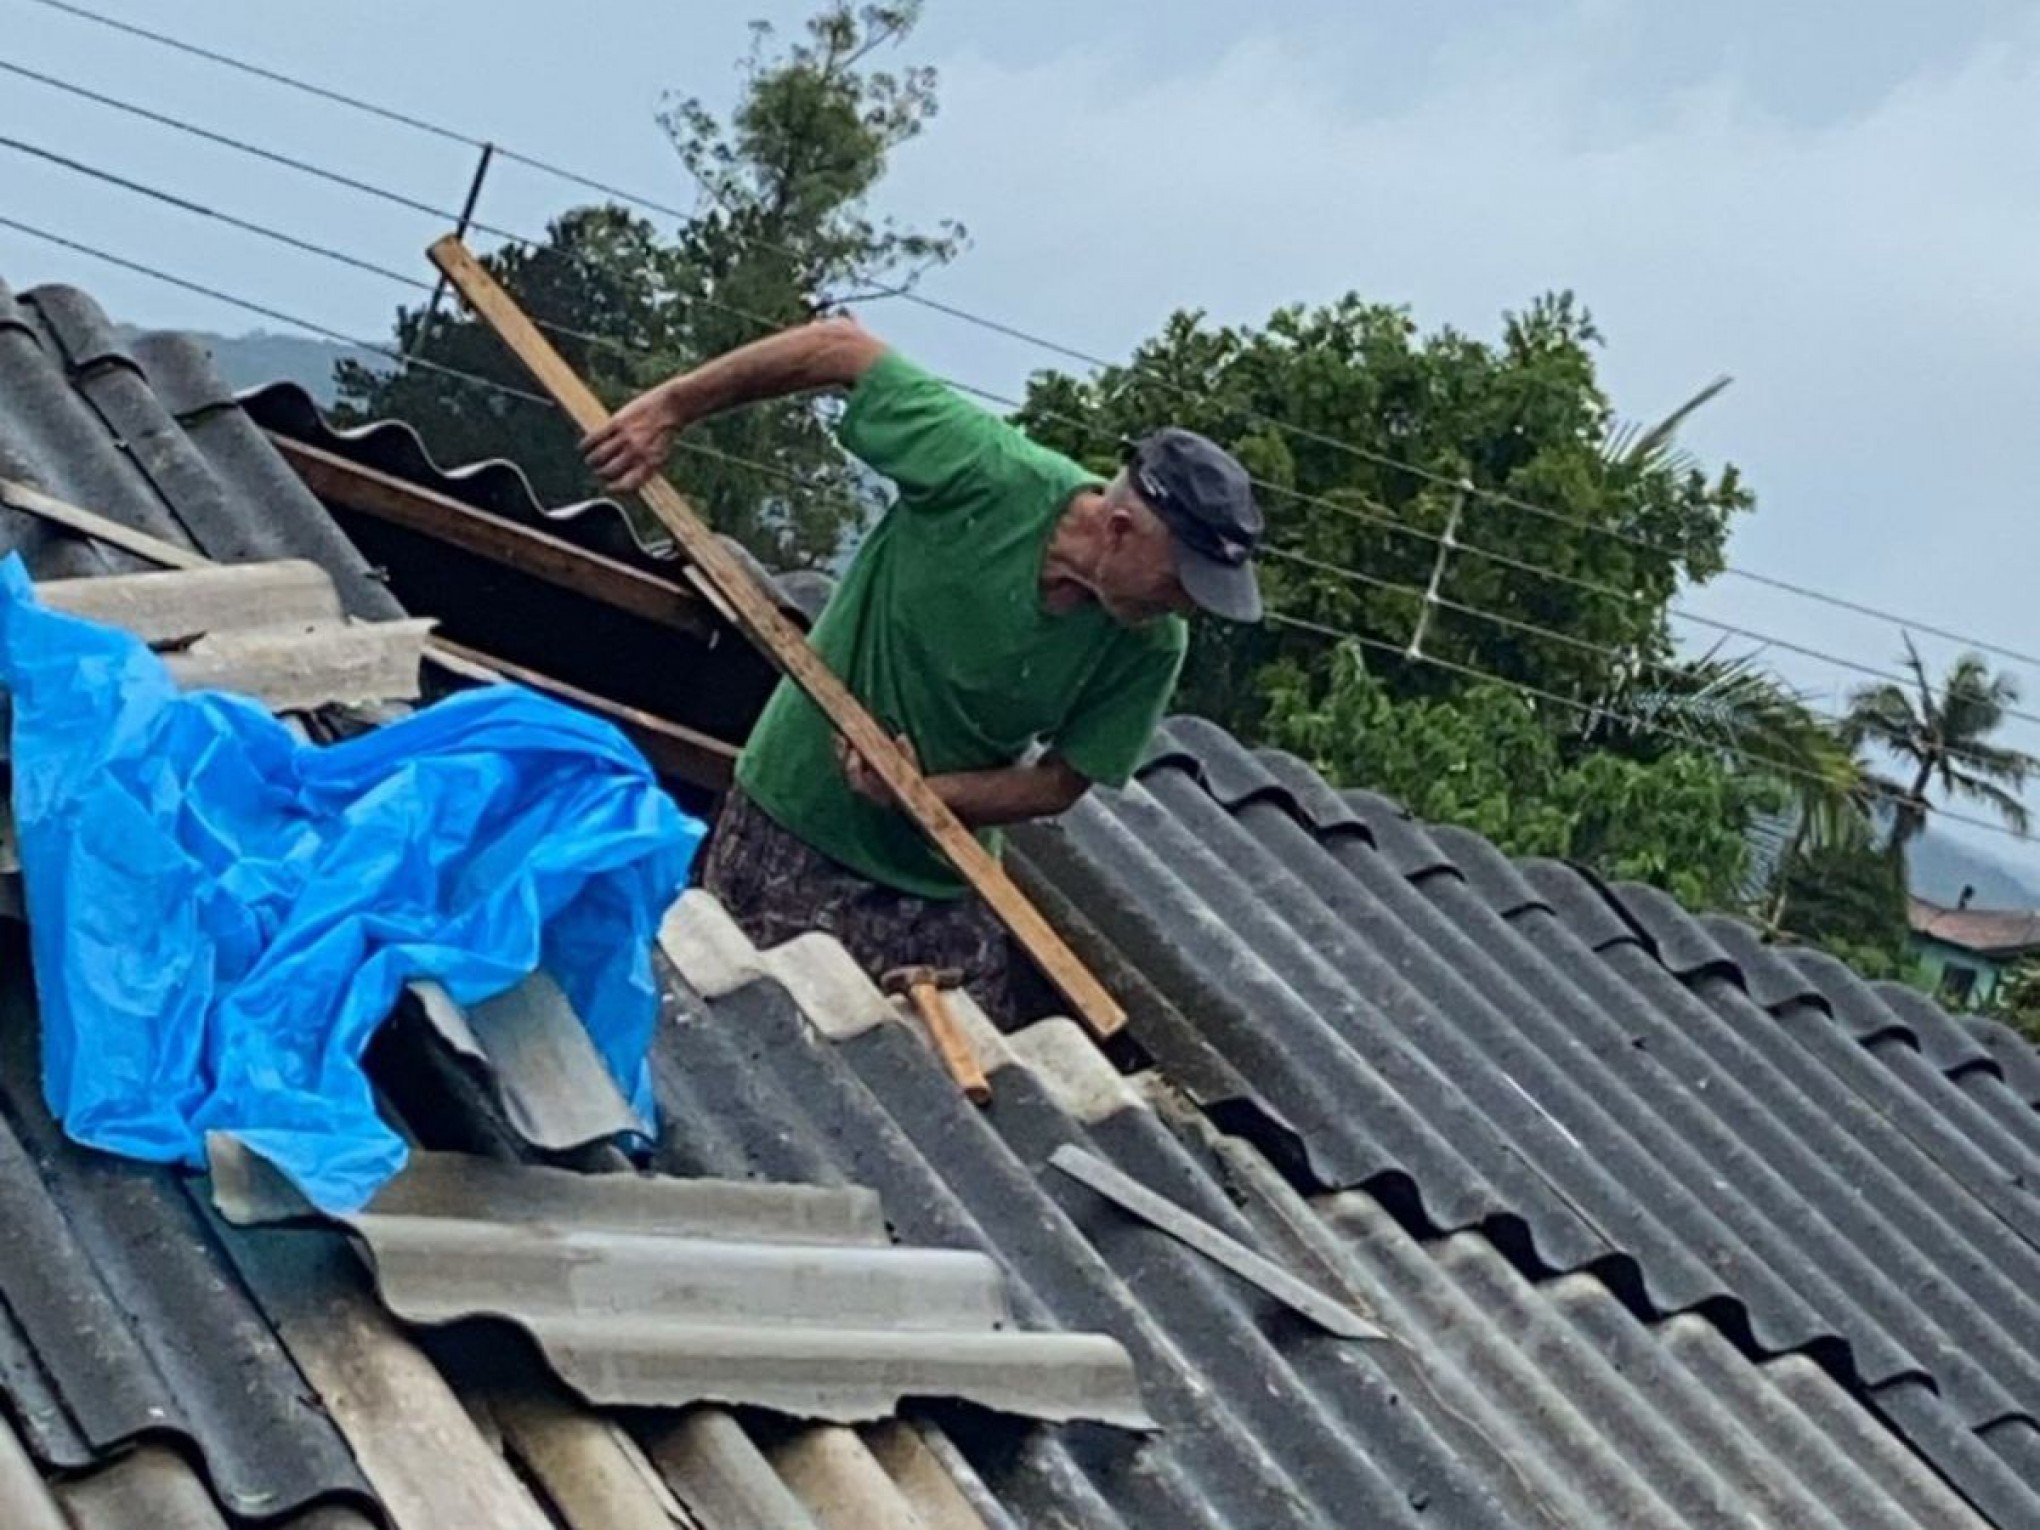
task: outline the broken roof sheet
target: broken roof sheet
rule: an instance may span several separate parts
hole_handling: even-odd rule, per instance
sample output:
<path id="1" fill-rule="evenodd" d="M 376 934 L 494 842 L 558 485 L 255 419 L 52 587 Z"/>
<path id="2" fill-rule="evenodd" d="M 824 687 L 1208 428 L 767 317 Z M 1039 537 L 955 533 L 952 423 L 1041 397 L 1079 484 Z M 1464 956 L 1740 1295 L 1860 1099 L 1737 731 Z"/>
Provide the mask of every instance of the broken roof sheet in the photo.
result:
<path id="1" fill-rule="evenodd" d="M 1033 871 L 1091 920 L 1093 953 L 1139 970 L 1160 1002 L 1136 1012 L 1135 1033 L 1168 1067 L 1194 1079 L 1221 1118 L 1251 1121 L 1298 1172 L 1330 1190 L 1370 1187 L 1418 1226 L 1492 1230 L 1525 1269 L 1604 1272 L 1635 1308 L 1652 1313 L 1703 1312 L 1757 1354 L 1809 1353 L 1865 1392 L 1894 1427 L 2004 1526 L 2040 1522 L 2040 1200 L 2040 1121 L 1974 1036 L 1910 990 L 1864 984 L 1826 957 L 1769 950 L 1733 921 L 1695 919 L 1647 888 L 1604 888 L 1563 865 L 1514 865 L 1474 834 L 1415 825 L 1381 798 L 1333 791 L 1292 758 L 1251 754 L 1217 728 L 1192 721 L 1171 724 L 1136 783 L 1016 838 Z"/>
<path id="2" fill-rule="evenodd" d="M 770 661 L 716 619 L 705 633 L 685 632 L 551 581 L 499 545 L 491 557 L 363 509 L 365 499 L 325 487 L 327 508 L 357 545 L 386 572 L 392 589 L 411 609 L 437 617 L 447 638 L 727 741 L 742 740 L 778 677 Z M 513 528 L 543 532 L 668 583 L 681 575 L 665 530 L 635 506 L 599 498 L 557 508 L 542 505 L 519 467 L 501 458 L 444 470 L 408 423 L 386 420 L 346 429 L 331 427 L 302 389 L 282 382 L 244 394 L 240 405 L 249 418 L 287 446 L 307 448 L 401 481 Z M 802 621 L 816 612 L 827 583 L 810 574 L 773 579 L 736 542 L 724 542 Z M 618 652 L 659 652 L 662 664 L 617 664 Z"/>
<path id="3" fill-rule="evenodd" d="M 850 1422 L 888 1416 L 905 1396 L 945 1396 L 1030 1416 L 1146 1426 L 1127 1354 L 1112 1340 L 1079 1333 L 1014 1331 L 1001 1270 L 978 1252 L 892 1246 L 875 1198 L 862 1190 L 503 1167 L 454 1155 L 418 1155 L 366 1209 L 342 1220 L 366 1245 L 385 1304 L 406 1321 L 433 1326 L 470 1318 L 506 1318 L 532 1335 L 562 1378 L 593 1403 L 668 1408 L 702 1401 L 763 1406 L 793 1415 Z M 311 1214 L 280 1175 L 228 1138 L 211 1143 L 216 1200 L 229 1219 L 243 1224 Z"/>
<path id="4" fill-rule="evenodd" d="M 417 430 L 404 420 L 388 419 L 344 427 L 332 425 L 306 390 L 294 382 L 280 381 L 243 392 L 237 402 L 256 426 L 287 440 L 328 450 L 353 462 L 435 490 L 507 521 L 548 528 L 590 548 L 650 570 L 673 571 L 676 553 L 670 532 L 635 499 L 592 498 L 560 506 L 546 506 L 519 464 L 502 457 L 442 468 Z M 739 543 L 725 536 L 722 542 L 790 610 L 812 620 L 833 584 L 824 576 L 804 572 L 773 574 Z"/>
<path id="5" fill-rule="evenodd" d="M 846 1511 L 875 1524 L 920 1524 L 928 1530 L 1006 1530 L 1010 1523 L 951 1444 L 926 1422 L 804 1427 L 707 1408 L 657 1415 L 644 1443 L 535 1374 L 514 1368 L 485 1387 L 457 1363 L 443 1372 L 387 1314 L 341 1235 L 224 1227 L 173 1172 L 90 1154 L 65 1141 L 40 1106 L 32 989 L 18 933 L 0 927 L 0 1032 L 13 1050 L 0 1053 L 0 1187 L 12 1229 L 41 1229 L 0 1266 L 0 1525 L 71 1530 L 130 1530 L 135 1523 L 329 1530 L 487 1525 L 497 1530 L 669 1530 L 693 1516 L 709 1530 L 836 1525 Z M 347 609 L 374 618 L 403 614 L 211 374 L 200 347 L 185 337 L 147 334 L 122 345 L 82 293 L 51 287 L 0 299 L 0 472 L 101 512 L 127 526 L 223 559 L 313 556 L 348 592 Z M 0 551 L 20 550 L 40 579 L 150 567 L 11 511 L 0 511 Z M 484 1068 L 546 1057 L 551 1034 L 525 1016 L 468 1015 Z M 165 614 L 209 626 L 266 612 L 271 596 L 234 580 Z M 464 1096 L 438 1093 L 425 1102 L 436 1120 L 471 1111 Z M 542 1135 L 587 1125 L 587 1108 L 530 1125 Z M 125 601 L 116 585 L 79 598 Z"/>

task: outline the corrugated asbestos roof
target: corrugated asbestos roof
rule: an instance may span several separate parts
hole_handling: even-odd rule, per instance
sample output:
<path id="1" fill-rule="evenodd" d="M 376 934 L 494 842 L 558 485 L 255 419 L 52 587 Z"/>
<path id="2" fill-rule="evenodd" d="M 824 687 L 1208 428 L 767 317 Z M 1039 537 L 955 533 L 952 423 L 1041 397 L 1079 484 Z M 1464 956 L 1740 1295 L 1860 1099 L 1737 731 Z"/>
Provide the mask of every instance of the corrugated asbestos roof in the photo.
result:
<path id="1" fill-rule="evenodd" d="M 876 1189 L 903 1241 L 998 1260 L 1018 1325 L 1109 1333 L 1133 1356 L 1160 1434 L 1045 1425 L 938 1402 L 878 1426 L 803 1425 L 752 1410 L 592 1410 L 514 1347 L 402 1332 L 338 1234 L 226 1228 L 176 1176 L 75 1149 L 40 1110 L 30 993 L 17 937 L 0 934 L 0 1197 L 13 1237 L 0 1259 L 0 1524 L 150 1525 L 621 1530 L 1323 1525 L 2018 1530 L 2040 1523 L 2035 1240 L 2040 1057 L 2011 1033 L 1681 912 L 1647 890 L 1603 887 L 1557 865 L 1512 865 L 1470 834 L 1432 829 L 1199 724 L 1174 724 L 1137 784 L 1018 837 L 1017 869 L 1131 1006 L 1155 1072 L 1122 1080 L 1066 1021 L 998 1038 L 964 1005 L 998 1093 L 989 1111 L 968 1107 L 912 1027 L 822 938 L 759 954 L 698 895 L 668 925 L 674 974 L 657 1049 L 662 1173 Z M 550 518 L 507 464 L 443 472 L 403 425 L 334 434 L 287 388 L 230 401 L 190 341 L 147 335 L 125 347 L 80 293 L 0 294 L 0 471 L 226 561 L 303 556 L 329 569 L 356 615 L 402 614 L 261 435 L 261 425 L 632 561 L 647 557 L 612 509 Z M 539 984 L 464 1016 L 423 993 L 386 1040 L 377 1075 L 414 1129 L 495 1154 L 628 1168 L 604 1138 L 629 1118 L 621 1098 L 594 1088 L 573 1016 Z M 1049 1165 L 1075 1144 L 1389 1331 L 1393 1343 L 1333 1338 L 1282 1302 Z M 128 561 L 0 510 L 0 547 L 21 546 L 40 578 L 128 569 Z M 497 624 L 556 640 L 538 602 L 491 586 Z M 618 1294 L 639 1295 L 643 1265 L 608 1260 Z M 429 1290 L 444 1276 L 445 1245 L 422 1240 Z"/>
<path id="2" fill-rule="evenodd" d="M 950 1444 L 926 1423 L 804 1427 L 706 1408 L 656 1415 L 644 1445 L 513 1357 L 442 1355 L 443 1372 L 392 1319 L 340 1235 L 228 1228 L 178 1174 L 89 1152 L 66 1141 L 41 1104 L 33 990 L 20 931 L 0 925 L 0 1210 L 11 1235 L 0 1249 L 0 1525 L 37 1530 L 218 1530 L 273 1525 L 295 1530 L 429 1530 L 486 1525 L 495 1530 L 665 1530 L 850 1522 L 961 1530 L 1005 1524 Z M 174 618 L 160 636 L 306 617 L 325 622 L 334 582 L 354 615 L 390 619 L 403 612 L 183 336 L 146 334 L 123 346 L 91 299 L 69 288 L 0 291 L 0 473 L 225 562 L 310 557 L 332 577 L 306 582 L 298 565 L 180 577 L 169 610 L 158 578 L 68 592 L 135 627 Z M 441 1092 L 426 1101 L 435 1121 L 496 1107 L 553 1147 L 591 1140 L 627 1113 L 614 1095 L 529 1114 L 533 1093 L 503 1087 L 497 1069 L 544 1070 L 572 1082 L 577 1057 L 540 985 L 464 1016 L 439 1013 L 441 1042 L 465 1041 L 449 1079 L 483 1076 L 480 1101 Z M 20 550 L 40 581 L 142 571 L 149 565 L 0 508 L 0 551 Z M 714 1512 L 700 1520 L 679 1501 L 682 1493 Z"/>
<path id="3" fill-rule="evenodd" d="M 388 620 L 404 614 L 362 558 L 237 404 L 200 343 L 178 334 L 145 334 L 125 344 L 93 299 L 74 288 L 51 285 L 16 294 L 0 281 L 0 473 L 227 564 L 306 557 L 330 573 L 350 614 Z M 147 565 L 0 506 L 0 552 L 19 551 L 37 579 L 138 571 Z"/>
<path id="4" fill-rule="evenodd" d="M 1065 1322 L 1106 1327 L 1132 1349 L 1163 1433 L 1147 1438 L 1033 1430 L 957 1432 L 978 1473 L 1020 1524 L 1104 1526 L 1599 1526 L 1960 1527 L 1982 1522 L 1814 1362 L 1796 1354 L 1755 1365 L 1703 1317 L 1640 1322 L 1601 1280 L 1582 1273 L 1530 1283 L 1483 1232 L 1417 1240 L 1364 1189 L 1302 1197 L 1253 1145 L 1223 1135 L 1159 1078 L 1121 1079 L 1068 1021 L 1044 1021 L 1001 1041 L 967 1003 L 960 1006 L 991 1066 L 995 1103 L 981 1112 L 962 1101 L 925 1045 L 825 940 L 810 936 L 769 954 L 752 949 L 713 901 L 692 893 L 669 921 L 664 944 L 694 988 L 710 996 L 661 1035 L 658 1076 L 671 1108 L 660 1157 L 668 1168 L 717 1174 L 749 1168 L 826 1183 L 852 1177 L 880 1188 L 904 1236 L 994 1250 L 1013 1274 L 1017 1297 Z M 1397 1338 L 1387 1345 L 1340 1340 L 1049 1166 L 1051 1152 L 1074 1142 L 1337 1297 L 1363 1305 Z"/>
<path id="5" fill-rule="evenodd" d="M 1863 983 L 1828 957 L 1770 949 L 1733 921 L 1693 918 L 1652 889 L 1602 886 L 1556 863 L 1514 865 L 1473 834 L 1415 824 L 1381 798 L 1333 791 L 1292 758 L 1249 752 L 1210 724 L 1175 722 L 1128 791 L 1096 794 L 1059 822 L 1017 836 L 1032 879 L 1082 913 L 1094 957 L 1135 971 L 1146 985 L 1135 1035 L 1221 1119 L 1252 1129 L 1301 1178 L 1332 1191 L 1371 1189 L 1410 1226 L 1486 1232 L 1522 1270 L 1595 1273 L 1640 1313 L 1700 1313 L 1749 1353 L 1816 1356 L 2002 1527 L 2040 1523 L 2040 1119 L 1991 1049 L 1911 989 Z"/>

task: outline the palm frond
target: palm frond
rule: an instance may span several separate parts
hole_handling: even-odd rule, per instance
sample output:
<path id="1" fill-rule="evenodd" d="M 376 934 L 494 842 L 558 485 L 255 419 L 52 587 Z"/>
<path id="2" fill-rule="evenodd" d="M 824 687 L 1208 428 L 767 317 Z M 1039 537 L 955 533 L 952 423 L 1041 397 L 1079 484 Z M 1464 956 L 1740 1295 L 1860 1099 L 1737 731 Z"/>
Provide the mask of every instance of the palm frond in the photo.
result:
<path id="1" fill-rule="evenodd" d="M 1909 633 L 1905 633 L 1906 660 L 1915 686 L 1919 704 L 1917 716 L 1922 726 L 1932 731 L 1937 721 L 1938 705 L 1935 690 L 1923 660 Z"/>
<path id="2" fill-rule="evenodd" d="M 1656 423 L 1648 426 L 1635 422 L 1624 422 L 1610 431 L 1602 446 L 1602 456 L 1609 465 L 1637 469 L 1653 466 L 1677 466 L 1670 459 L 1677 431 L 1695 413 L 1729 386 L 1733 378 L 1723 374 L 1714 379 Z"/>
<path id="3" fill-rule="evenodd" d="M 1992 674 L 1981 654 L 1963 654 L 1951 668 L 1942 686 L 1941 713 L 1945 734 L 1951 744 L 1959 745 L 1984 736 L 2001 726 L 2009 709 L 2017 705 L 2019 690 L 2016 680 L 2009 674 Z"/>
<path id="4" fill-rule="evenodd" d="M 1626 700 L 1627 709 L 1644 721 L 1665 721 L 1696 742 L 1713 745 L 1760 769 L 1769 767 L 1793 794 L 1792 830 L 1806 845 L 1823 846 L 1853 842 L 1868 832 L 1864 775 L 1853 744 L 1808 705 L 1806 699 L 1757 663 L 1755 655 L 1726 656 L 1717 649 L 1661 672 L 1661 683 Z"/>
<path id="5" fill-rule="evenodd" d="M 2012 831 L 2023 837 L 2030 827 L 2030 812 L 2018 796 L 1993 782 L 1979 777 L 1956 772 L 1951 783 L 1950 794 L 1991 807 Z"/>
<path id="6" fill-rule="evenodd" d="M 1851 693 L 1847 711 L 1841 723 L 1841 736 L 1852 748 L 1874 743 L 1897 752 L 1907 752 L 1920 726 L 1910 696 L 1896 683 L 1887 682 L 1859 687 Z"/>

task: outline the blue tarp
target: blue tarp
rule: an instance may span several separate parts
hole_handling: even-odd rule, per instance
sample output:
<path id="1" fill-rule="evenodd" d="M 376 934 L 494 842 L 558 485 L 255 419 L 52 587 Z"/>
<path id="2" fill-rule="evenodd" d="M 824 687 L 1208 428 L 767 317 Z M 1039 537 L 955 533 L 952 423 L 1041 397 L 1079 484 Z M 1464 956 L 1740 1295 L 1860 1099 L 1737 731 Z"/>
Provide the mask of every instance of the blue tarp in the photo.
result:
<path id="1" fill-rule="evenodd" d="M 199 1164 L 206 1131 L 228 1131 L 277 1164 L 324 1210 L 356 1210 L 404 1161 L 404 1147 L 376 1111 L 360 1056 L 409 978 L 433 977 L 464 1004 L 502 992 L 541 964 L 560 983 L 626 1095 L 653 1120 L 647 1055 L 658 1006 L 650 949 L 662 913 L 683 883 L 703 828 L 672 805 L 632 746 L 608 724 L 508 685 L 467 692 L 355 739 L 323 747 L 304 744 L 253 701 L 215 692 L 180 694 L 159 658 L 130 634 L 40 608 L 18 556 L 0 562 L 0 686 L 11 692 L 14 795 L 44 1033 L 44 1086 L 49 1105 L 75 1140 L 131 1157 Z"/>

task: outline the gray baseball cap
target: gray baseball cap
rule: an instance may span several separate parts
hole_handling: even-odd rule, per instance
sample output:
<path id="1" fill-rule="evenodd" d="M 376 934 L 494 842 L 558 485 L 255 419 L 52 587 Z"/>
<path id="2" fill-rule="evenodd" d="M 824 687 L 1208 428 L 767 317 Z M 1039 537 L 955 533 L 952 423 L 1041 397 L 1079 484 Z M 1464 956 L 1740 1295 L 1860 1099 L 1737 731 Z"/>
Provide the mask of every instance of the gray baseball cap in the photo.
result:
<path id="1" fill-rule="evenodd" d="M 1171 532 L 1180 582 L 1201 610 L 1238 622 L 1259 622 L 1263 608 L 1253 561 L 1264 531 L 1264 518 L 1254 498 L 1248 473 L 1234 457 L 1205 436 L 1179 427 L 1164 427 L 1134 443 L 1127 460 L 1131 484 Z"/>

